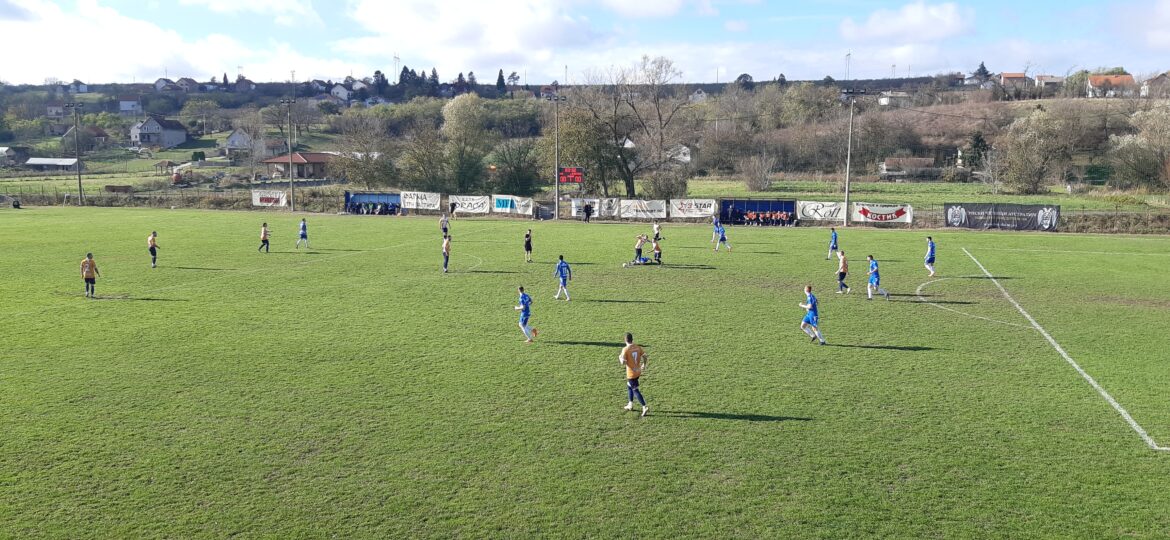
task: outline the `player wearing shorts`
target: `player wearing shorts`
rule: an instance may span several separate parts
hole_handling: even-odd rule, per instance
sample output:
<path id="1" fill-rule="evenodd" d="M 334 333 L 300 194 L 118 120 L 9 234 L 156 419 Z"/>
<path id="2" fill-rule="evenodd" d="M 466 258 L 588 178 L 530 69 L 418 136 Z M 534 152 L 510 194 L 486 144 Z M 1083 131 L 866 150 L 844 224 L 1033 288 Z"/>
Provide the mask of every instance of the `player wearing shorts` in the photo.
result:
<path id="1" fill-rule="evenodd" d="M 440 229 L 443 235 L 447 235 L 449 228 L 449 222 L 447 214 L 443 214 L 439 222 Z"/>
<path id="2" fill-rule="evenodd" d="M 806 309 L 806 313 L 801 323 L 800 327 L 803 332 L 810 337 L 813 342 L 819 341 L 820 345 L 825 345 L 826 343 L 819 329 L 819 307 L 817 298 L 812 294 L 812 285 L 806 285 L 804 291 L 806 294 L 806 302 L 799 304 L 802 308 Z"/>
<path id="3" fill-rule="evenodd" d="M 662 252 L 659 241 L 655 240 L 652 244 L 653 261 L 656 264 L 662 265 Z"/>
<path id="4" fill-rule="evenodd" d="M 157 244 L 157 232 L 155 231 L 148 236 L 147 242 L 148 246 L 148 251 L 151 256 L 151 267 L 156 269 L 157 254 L 157 250 L 160 248 Z"/>
<path id="5" fill-rule="evenodd" d="M 924 265 L 929 272 L 929 277 L 935 277 L 935 270 L 934 265 L 935 263 L 936 247 L 934 240 L 929 235 L 927 238 L 927 248 Z"/>
<path id="6" fill-rule="evenodd" d="M 531 263 L 532 261 L 532 230 L 528 229 L 524 237 L 524 242 L 525 258 L 526 262 Z"/>
<path id="7" fill-rule="evenodd" d="M 826 256 L 826 260 L 829 260 L 832 255 L 834 251 L 838 251 L 838 235 L 835 229 L 835 227 L 831 227 L 831 235 L 830 239 L 829 250 Z"/>
<path id="8" fill-rule="evenodd" d="M 644 398 L 640 391 L 639 380 L 646 363 L 646 355 L 642 347 L 634 343 L 632 333 L 626 333 L 625 338 L 625 345 L 618 357 L 619 364 L 625 366 L 626 370 L 628 402 L 623 410 L 629 411 L 633 410 L 634 398 L 638 400 L 641 405 L 641 416 L 646 417 L 648 413 L 648 407 Z"/>
<path id="9" fill-rule="evenodd" d="M 572 277 L 571 269 L 568 263 L 564 261 L 563 255 L 559 255 L 559 261 L 554 272 L 554 276 L 558 277 L 559 281 L 559 287 L 554 299 L 559 299 L 561 292 L 564 292 L 566 301 L 570 301 L 570 296 L 567 287 L 568 282 L 571 281 Z"/>
<path id="10" fill-rule="evenodd" d="M 91 253 L 87 253 L 86 258 L 81 261 L 80 269 L 83 280 L 85 284 L 85 296 L 89 298 L 96 298 L 96 278 L 100 277 L 100 273 Z"/>
<path id="11" fill-rule="evenodd" d="M 443 265 L 443 273 L 448 273 L 448 265 L 450 252 L 450 248 L 451 236 L 445 234 L 443 237 L 442 247 Z"/>
<path id="12" fill-rule="evenodd" d="M 837 294 L 848 293 L 852 290 L 845 283 L 848 271 L 848 263 L 844 251 L 838 251 L 839 265 L 837 272 L 837 276 L 839 291 L 838 289 Z"/>
<path id="13" fill-rule="evenodd" d="M 518 288 L 519 295 L 519 305 L 514 308 L 520 312 L 519 326 L 527 339 L 525 343 L 532 343 L 538 333 L 537 329 L 529 327 L 529 323 L 532 301 L 531 297 L 524 292 L 524 288 L 522 286 Z"/>
<path id="14" fill-rule="evenodd" d="M 717 216 L 713 216 L 712 219 L 713 228 L 713 232 L 712 243 L 717 243 L 719 239 L 719 230 L 721 226 L 719 218 Z"/>
<path id="15" fill-rule="evenodd" d="M 262 223 L 262 228 L 260 233 L 260 237 L 261 243 L 257 251 L 264 250 L 267 254 L 269 251 L 269 239 L 270 233 L 266 223 Z"/>
<path id="16" fill-rule="evenodd" d="M 655 220 L 652 225 L 653 229 L 653 241 L 657 242 L 662 239 L 661 234 L 661 224 Z"/>
<path id="17" fill-rule="evenodd" d="M 875 291 L 885 297 L 888 302 L 890 300 L 889 293 L 884 289 L 880 287 L 880 276 L 878 263 L 871 254 L 866 257 L 869 262 L 869 281 L 867 287 L 867 299 L 872 300 L 872 296 Z"/>
<path id="18" fill-rule="evenodd" d="M 299 230 L 298 239 L 296 243 L 296 248 L 299 249 L 302 240 L 304 241 L 307 249 L 309 248 L 309 241 L 307 231 L 307 224 L 306 219 L 303 218 L 299 225 Z"/>
<path id="19" fill-rule="evenodd" d="M 726 232 L 724 227 L 721 224 L 716 227 L 716 232 L 718 236 L 718 242 L 715 247 L 714 251 L 718 252 L 720 245 L 726 246 L 729 253 L 732 251 L 732 247 L 728 241 L 726 237 Z"/>
<path id="20" fill-rule="evenodd" d="M 641 264 L 642 262 L 643 246 L 648 240 L 647 236 L 643 234 L 636 235 L 636 242 L 634 247 L 635 255 L 633 263 L 636 264 Z"/>

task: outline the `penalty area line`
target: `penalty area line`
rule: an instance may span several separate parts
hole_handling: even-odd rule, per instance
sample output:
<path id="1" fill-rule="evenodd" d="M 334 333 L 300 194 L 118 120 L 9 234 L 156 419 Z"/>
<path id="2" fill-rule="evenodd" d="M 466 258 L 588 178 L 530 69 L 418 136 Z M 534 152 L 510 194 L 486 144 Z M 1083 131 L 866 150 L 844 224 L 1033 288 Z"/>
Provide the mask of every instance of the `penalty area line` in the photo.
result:
<path id="1" fill-rule="evenodd" d="M 1122 406 L 1060 346 L 1057 341 L 1011 296 L 997 279 L 966 248 L 962 248 L 963 251 L 997 287 L 1008 301 L 1015 307 L 1064 359 L 1072 367 L 1083 377 L 1114 410 L 1118 412 L 1129 425 L 1153 451 L 1170 451 L 1170 447 L 1161 446 L 1137 423 L 1126 409 Z"/>

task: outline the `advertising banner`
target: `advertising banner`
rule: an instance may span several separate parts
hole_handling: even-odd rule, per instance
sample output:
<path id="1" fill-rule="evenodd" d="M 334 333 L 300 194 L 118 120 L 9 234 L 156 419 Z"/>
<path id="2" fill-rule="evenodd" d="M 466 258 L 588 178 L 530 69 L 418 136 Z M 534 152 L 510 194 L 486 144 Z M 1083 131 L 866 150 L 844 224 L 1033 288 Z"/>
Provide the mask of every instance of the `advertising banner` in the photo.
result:
<path id="1" fill-rule="evenodd" d="M 492 194 L 492 208 L 494 212 L 499 213 L 532 215 L 533 211 L 533 199 L 504 195 L 496 195 Z"/>
<path id="2" fill-rule="evenodd" d="M 872 203 L 853 203 L 852 222 L 887 223 L 912 223 L 913 215 L 913 211 L 912 206 L 908 205 L 876 204 Z"/>
<path id="3" fill-rule="evenodd" d="M 402 191 L 401 196 L 402 208 L 413 209 L 439 210 L 441 195 L 438 193 Z"/>
<path id="4" fill-rule="evenodd" d="M 600 217 L 618 217 L 620 213 L 620 199 L 614 198 L 606 198 L 601 200 L 601 205 L 600 210 L 597 215 Z"/>
<path id="5" fill-rule="evenodd" d="M 594 215 L 599 214 L 601 203 L 601 199 L 589 199 L 575 198 L 571 200 L 571 213 L 572 217 L 583 216 L 583 209 L 586 204 L 592 205 Z"/>
<path id="6" fill-rule="evenodd" d="M 491 198 L 487 196 L 465 196 L 451 195 L 449 198 L 450 203 L 455 205 L 454 212 L 458 213 L 477 214 L 485 214 L 490 212 L 491 206 Z"/>
<path id="7" fill-rule="evenodd" d="M 702 218 L 714 216 L 716 211 L 716 201 L 713 199 L 672 199 L 669 203 L 669 213 L 672 218 Z"/>
<path id="8" fill-rule="evenodd" d="M 252 202 L 253 206 L 275 206 L 282 207 L 287 205 L 287 199 L 284 191 L 276 190 L 252 190 Z"/>
<path id="9" fill-rule="evenodd" d="M 620 201 L 620 217 L 630 219 L 665 219 L 667 216 L 667 202 L 663 200 L 628 200 L 624 199 Z"/>
<path id="10" fill-rule="evenodd" d="M 946 226 L 976 229 L 990 229 L 1054 231 L 1059 227 L 1060 206 L 975 203 L 949 203 L 944 205 Z"/>
<path id="11" fill-rule="evenodd" d="M 846 214 L 844 202 L 837 202 L 797 201 L 797 218 L 800 220 L 823 221 L 843 221 Z"/>

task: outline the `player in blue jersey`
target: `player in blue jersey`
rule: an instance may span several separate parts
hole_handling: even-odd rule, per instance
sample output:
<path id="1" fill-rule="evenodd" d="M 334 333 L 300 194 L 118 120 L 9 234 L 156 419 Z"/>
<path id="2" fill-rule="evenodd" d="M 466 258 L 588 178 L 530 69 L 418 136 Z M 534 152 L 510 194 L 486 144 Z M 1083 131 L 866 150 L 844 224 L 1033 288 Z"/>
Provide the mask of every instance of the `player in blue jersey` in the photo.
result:
<path id="1" fill-rule="evenodd" d="M 531 313 L 531 308 L 532 300 L 530 296 L 526 294 L 522 286 L 518 288 L 519 295 L 519 305 L 514 307 L 515 311 L 520 311 L 519 327 L 527 338 L 526 343 L 532 343 L 538 333 L 537 329 L 529 327 L 529 321 Z"/>
<path id="2" fill-rule="evenodd" d="M 834 227 L 830 227 L 831 233 L 828 253 L 826 256 L 826 260 L 830 260 L 833 253 L 838 250 L 838 235 Z"/>
<path id="3" fill-rule="evenodd" d="M 801 323 L 800 327 L 803 332 L 810 337 L 812 342 L 816 342 L 819 340 L 820 345 L 825 345 L 826 343 L 819 329 L 819 307 L 817 298 L 812 294 L 812 285 L 806 285 L 804 291 L 806 294 L 806 302 L 799 304 L 802 308 L 806 309 L 806 313 Z"/>
<path id="4" fill-rule="evenodd" d="M 554 275 L 559 278 L 559 287 L 554 299 L 559 299 L 559 295 L 564 291 L 566 302 L 570 301 L 570 296 L 567 287 L 568 282 L 571 281 L 572 277 L 571 269 L 568 263 L 564 261 L 563 255 L 561 255 L 554 271 Z"/>
<path id="5" fill-rule="evenodd" d="M 296 243 L 296 247 L 298 250 L 302 241 L 304 241 L 307 249 L 309 248 L 309 241 L 307 231 L 307 221 L 303 218 L 299 225 L 299 232 L 298 239 Z"/>
<path id="6" fill-rule="evenodd" d="M 867 299 L 872 300 L 872 296 L 874 292 L 883 295 L 888 302 L 890 298 L 888 291 L 880 287 L 880 276 L 878 263 L 871 254 L 866 256 L 869 263 L 869 281 L 867 285 Z"/>
<path id="7" fill-rule="evenodd" d="M 935 277 L 935 268 L 934 268 L 936 252 L 936 246 L 931 236 L 927 236 L 927 251 L 925 257 L 925 267 L 929 272 L 929 277 Z"/>
<path id="8" fill-rule="evenodd" d="M 719 239 L 719 229 L 721 228 L 721 224 L 718 216 L 713 216 L 712 219 L 713 231 L 712 244 L 717 243 Z"/>
<path id="9" fill-rule="evenodd" d="M 726 237 L 726 233 L 725 229 L 722 224 L 718 224 L 715 229 L 715 232 L 718 237 L 718 242 L 715 247 L 714 251 L 718 252 L 720 245 L 726 246 L 729 253 L 732 251 L 732 247 L 728 241 Z"/>

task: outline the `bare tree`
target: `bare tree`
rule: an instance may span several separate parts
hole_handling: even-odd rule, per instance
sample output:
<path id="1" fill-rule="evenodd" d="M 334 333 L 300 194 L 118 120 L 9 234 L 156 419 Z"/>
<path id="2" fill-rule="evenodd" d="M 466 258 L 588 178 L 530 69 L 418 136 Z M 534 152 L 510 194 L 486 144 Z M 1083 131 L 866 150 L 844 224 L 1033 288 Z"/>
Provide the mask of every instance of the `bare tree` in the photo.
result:
<path id="1" fill-rule="evenodd" d="M 368 189 L 392 185 L 397 177 L 393 158 L 397 150 L 387 135 L 387 121 L 367 110 L 350 110 L 345 114 L 341 123 L 341 153 L 329 163 L 330 174 L 340 177 L 361 185 Z"/>
<path id="2" fill-rule="evenodd" d="M 775 167 L 777 162 L 776 158 L 761 154 L 742 159 L 737 165 L 738 171 L 745 176 L 747 190 L 755 192 L 766 191 L 770 189 L 772 184 L 771 174 Z"/>

